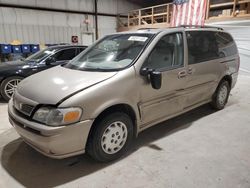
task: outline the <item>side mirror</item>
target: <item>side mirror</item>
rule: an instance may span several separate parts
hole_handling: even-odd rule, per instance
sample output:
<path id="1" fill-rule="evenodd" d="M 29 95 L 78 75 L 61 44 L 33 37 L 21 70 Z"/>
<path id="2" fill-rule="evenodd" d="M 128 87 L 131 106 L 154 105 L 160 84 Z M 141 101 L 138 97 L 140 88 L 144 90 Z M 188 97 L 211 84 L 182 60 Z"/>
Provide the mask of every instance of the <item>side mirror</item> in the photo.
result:
<path id="1" fill-rule="evenodd" d="M 143 68 L 142 70 L 141 68 L 140 74 L 143 76 L 149 76 L 149 77 L 151 84 L 152 88 L 156 89 L 160 89 L 162 84 L 162 73 L 158 71 L 156 71 L 152 69 L 147 68 Z"/>
<path id="2" fill-rule="evenodd" d="M 158 71 L 154 71 L 150 73 L 150 78 L 151 84 L 154 89 L 160 89 L 162 84 L 162 73 Z"/>
<path id="3" fill-rule="evenodd" d="M 46 66 L 47 65 L 50 65 L 55 62 L 56 62 L 55 58 L 53 57 L 48 57 L 45 61 Z"/>
<path id="4" fill-rule="evenodd" d="M 148 76 L 149 74 L 149 73 L 153 72 L 153 69 L 150 69 L 146 67 L 145 67 L 141 69 L 140 74 L 143 76 Z"/>

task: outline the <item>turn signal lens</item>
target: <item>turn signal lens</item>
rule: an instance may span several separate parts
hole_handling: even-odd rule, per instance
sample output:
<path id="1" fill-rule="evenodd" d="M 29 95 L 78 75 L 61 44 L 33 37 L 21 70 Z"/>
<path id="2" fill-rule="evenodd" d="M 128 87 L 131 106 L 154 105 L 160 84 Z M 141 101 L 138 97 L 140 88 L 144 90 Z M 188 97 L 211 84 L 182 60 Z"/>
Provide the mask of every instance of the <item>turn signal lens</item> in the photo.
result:
<path id="1" fill-rule="evenodd" d="M 79 111 L 70 111 L 72 112 L 67 112 L 64 116 L 64 121 L 65 123 L 69 123 L 74 122 L 79 120 L 80 116 L 81 115 Z"/>

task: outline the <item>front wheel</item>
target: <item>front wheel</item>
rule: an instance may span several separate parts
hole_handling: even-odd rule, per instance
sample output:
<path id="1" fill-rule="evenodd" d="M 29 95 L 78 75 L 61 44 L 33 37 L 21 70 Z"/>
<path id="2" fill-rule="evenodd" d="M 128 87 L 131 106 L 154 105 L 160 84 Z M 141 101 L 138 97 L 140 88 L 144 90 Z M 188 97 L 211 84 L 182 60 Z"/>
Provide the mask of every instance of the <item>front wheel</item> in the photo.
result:
<path id="1" fill-rule="evenodd" d="M 114 160 L 119 158 L 125 153 L 133 139 L 133 123 L 131 119 L 127 114 L 121 112 L 117 112 L 108 115 L 99 121 L 95 126 L 88 140 L 87 146 L 87 150 L 88 154 L 96 160 L 102 162 L 106 162 Z"/>
<path id="2" fill-rule="evenodd" d="M 6 79 L 2 81 L 0 90 L 1 94 L 2 97 L 7 101 L 9 101 L 18 85 L 21 81 L 23 78 L 18 76 L 14 76 L 12 77 L 6 78 Z"/>
<path id="3" fill-rule="evenodd" d="M 229 82 L 225 80 L 224 80 L 219 84 L 218 88 L 217 88 L 212 100 L 211 104 L 214 109 L 219 110 L 223 109 L 225 106 L 228 100 L 229 95 L 230 91 L 230 89 Z"/>

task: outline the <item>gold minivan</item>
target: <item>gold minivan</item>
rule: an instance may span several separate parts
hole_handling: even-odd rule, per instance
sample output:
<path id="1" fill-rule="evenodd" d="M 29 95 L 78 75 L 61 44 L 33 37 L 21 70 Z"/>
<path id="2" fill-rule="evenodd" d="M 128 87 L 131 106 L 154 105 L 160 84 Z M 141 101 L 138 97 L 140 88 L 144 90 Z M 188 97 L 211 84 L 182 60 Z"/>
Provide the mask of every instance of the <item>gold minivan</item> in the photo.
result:
<path id="1" fill-rule="evenodd" d="M 237 48 L 232 36 L 220 28 L 198 27 L 179 27 L 164 29 L 147 29 L 130 32 L 119 33 L 105 36 L 68 63 L 33 75 L 23 80 L 19 85 L 9 103 L 8 109 L 10 122 L 26 143 L 45 155 L 54 158 L 63 158 L 84 153 L 86 152 L 98 161 L 106 162 L 119 158 L 129 147 L 132 141 L 140 132 L 149 127 L 209 102 L 215 109 L 222 110 L 227 102 L 230 91 L 236 83 L 239 67 L 239 57 Z"/>

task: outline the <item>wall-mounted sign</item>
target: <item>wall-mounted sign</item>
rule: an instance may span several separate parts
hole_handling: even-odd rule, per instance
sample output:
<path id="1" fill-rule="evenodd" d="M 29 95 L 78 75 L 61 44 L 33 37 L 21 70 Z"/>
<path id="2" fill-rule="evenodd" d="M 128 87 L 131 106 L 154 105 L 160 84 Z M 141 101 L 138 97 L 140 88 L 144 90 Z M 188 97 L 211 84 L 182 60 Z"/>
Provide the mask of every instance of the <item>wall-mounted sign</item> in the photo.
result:
<path id="1" fill-rule="evenodd" d="M 78 36 L 72 36 L 71 38 L 71 42 L 74 43 L 78 43 Z"/>

